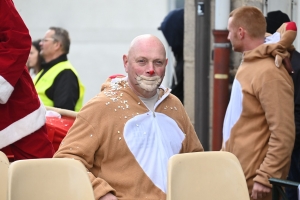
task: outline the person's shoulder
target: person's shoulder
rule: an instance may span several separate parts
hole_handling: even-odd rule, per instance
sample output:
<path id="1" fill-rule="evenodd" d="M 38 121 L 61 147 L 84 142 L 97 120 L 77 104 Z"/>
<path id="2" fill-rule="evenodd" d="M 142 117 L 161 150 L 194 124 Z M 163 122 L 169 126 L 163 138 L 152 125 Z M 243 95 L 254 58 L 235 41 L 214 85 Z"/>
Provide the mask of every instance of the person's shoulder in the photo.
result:
<path id="1" fill-rule="evenodd" d="M 159 99 L 166 95 L 167 95 L 166 99 L 173 101 L 178 103 L 178 100 L 181 104 L 181 102 L 178 97 L 171 93 L 172 90 L 170 88 L 162 86 L 161 85 L 158 89 L 158 91 Z"/>
<path id="2" fill-rule="evenodd" d="M 61 73 L 72 74 L 76 75 L 77 72 L 75 68 L 69 60 L 61 60 L 63 61 L 59 61 L 57 64 L 53 65 L 55 66 L 62 69 L 60 73 L 61 75 Z"/>
<path id="3" fill-rule="evenodd" d="M 61 81 L 69 83 L 71 83 L 75 81 L 77 82 L 78 80 L 78 78 L 74 72 L 70 69 L 66 69 L 62 70 L 60 73 L 59 72 L 56 76 L 54 81 L 57 82 L 57 81 Z"/>
<path id="4" fill-rule="evenodd" d="M 99 106 L 103 106 L 103 103 L 106 102 L 106 97 L 104 94 L 103 96 L 101 92 L 98 93 L 98 94 L 93 97 L 89 100 L 88 101 L 85 105 L 85 106 L 89 105 L 87 106 L 93 106 L 91 107 L 96 106 L 98 107 Z"/>
<path id="5" fill-rule="evenodd" d="M 282 65 L 279 67 L 272 63 L 271 63 L 264 66 L 260 73 L 257 74 L 256 79 L 259 82 L 263 85 L 275 81 L 279 81 L 287 84 L 281 84 L 281 86 L 285 87 L 289 85 L 290 86 L 292 86 L 293 85 L 292 78 L 287 69 Z M 274 89 L 276 89 L 275 87 Z"/>
<path id="6" fill-rule="evenodd" d="M 261 75 L 266 78 L 267 77 L 272 78 L 272 77 L 276 79 L 280 79 L 282 78 L 286 79 L 286 77 L 290 77 L 290 76 L 287 70 L 284 65 L 282 65 L 279 67 L 276 66 L 274 62 L 275 62 L 273 58 L 269 59 L 266 59 L 266 61 L 263 66 L 260 72 Z"/>
<path id="7" fill-rule="evenodd" d="M 88 120 L 92 120 L 92 122 L 94 118 L 99 119 L 107 113 L 107 105 L 106 105 L 108 101 L 106 96 L 105 95 L 101 95 L 101 93 L 98 93 L 97 95 L 93 97 L 86 103 L 84 105 L 81 109 L 78 114 L 82 117 Z"/>
<path id="8" fill-rule="evenodd" d="M 119 97 L 115 96 L 123 92 L 122 91 L 123 87 L 121 87 L 123 81 L 119 80 L 121 81 L 120 85 L 118 85 L 119 81 L 116 80 L 118 79 L 112 78 L 114 79 L 109 78 L 102 84 L 101 89 L 101 91 L 87 102 L 82 108 L 79 113 L 79 115 L 92 123 L 96 124 L 100 121 L 108 119 L 112 119 L 111 117 L 116 115 L 117 113 L 112 110 L 111 104 L 116 103 L 118 102 L 116 102 L 118 98 Z M 118 82 L 113 82 L 116 81 Z M 118 118 L 113 118 L 116 119 Z"/>
<path id="9" fill-rule="evenodd" d="M 171 93 L 170 93 L 165 100 L 167 104 L 169 104 L 175 106 L 176 106 L 177 109 L 184 109 L 184 105 L 183 104 L 178 97 Z"/>
<path id="10" fill-rule="evenodd" d="M 108 77 L 105 82 L 101 85 L 101 91 L 109 90 L 112 91 L 117 91 L 123 88 L 127 85 L 128 85 L 127 77 L 123 75 L 117 74 L 118 75 L 113 75 Z"/>
<path id="11" fill-rule="evenodd" d="M 86 105 L 91 104 L 92 106 L 97 105 L 102 107 L 103 106 L 107 106 L 107 103 L 111 101 L 112 101 L 113 97 L 117 91 L 120 91 L 123 87 L 122 83 L 123 84 L 127 84 L 127 80 L 125 76 L 121 76 L 113 77 L 111 76 L 106 79 L 106 80 L 101 86 L 100 92 L 98 94 L 88 101 Z"/>
<path id="12" fill-rule="evenodd" d="M 58 74 L 69 75 L 74 75 L 76 74 L 72 71 L 74 70 L 72 70 L 68 68 L 63 70 Z"/>
<path id="13" fill-rule="evenodd" d="M 175 95 L 171 93 L 170 93 L 168 97 L 168 98 L 172 99 L 170 100 L 174 102 L 174 103 L 178 103 L 182 104 L 179 98 Z"/>

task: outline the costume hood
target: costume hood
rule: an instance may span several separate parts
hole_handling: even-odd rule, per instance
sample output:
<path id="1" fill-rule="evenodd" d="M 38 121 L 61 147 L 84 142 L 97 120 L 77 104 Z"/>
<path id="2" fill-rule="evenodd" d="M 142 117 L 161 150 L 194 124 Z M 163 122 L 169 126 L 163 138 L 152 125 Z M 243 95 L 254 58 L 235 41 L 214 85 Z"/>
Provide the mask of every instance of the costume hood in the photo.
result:
<path id="1" fill-rule="evenodd" d="M 292 51 L 296 48 L 292 45 L 296 37 L 297 33 L 297 27 L 295 23 L 296 22 L 288 22 L 283 24 L 282 24 L 280 28 L 272 35 L 268 33 L 266 33 L 265 44 L 261 45 L 253 50 L 244 52 L 244 61 L 249 61 L 254 60 L 260 58 L 270 57 L 271 56 L 275 58 L 275 64 L 278 68 L 282 65 L 282 61 L 286 58 L 290 58 L 290 53 L 288 53 Z"/>

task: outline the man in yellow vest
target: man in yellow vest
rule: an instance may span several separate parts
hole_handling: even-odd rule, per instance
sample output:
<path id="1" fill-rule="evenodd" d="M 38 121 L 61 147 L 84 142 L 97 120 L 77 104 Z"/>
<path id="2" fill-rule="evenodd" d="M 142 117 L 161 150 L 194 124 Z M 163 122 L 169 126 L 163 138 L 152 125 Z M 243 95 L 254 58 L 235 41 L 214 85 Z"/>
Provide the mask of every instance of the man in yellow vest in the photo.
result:
<path id="1" fill-rule="evenodd" d="M 54 107 L 76 111 L 79 111 L 82 106 L 84 93 L 84 87 L 79 78 L 77 73 L 75 69 L 66 57 L 69 52 L 70 44 L 69 32 L 64 29 L 59 27 L 50 27 L 43 38 L 40 43 L 41 49 L 41 55 L 45 58 L 45 63 L 42 63 L 42 69 L 36 76 L 33 81 L 38 94 L 42 101 L 46 106 Z"/>

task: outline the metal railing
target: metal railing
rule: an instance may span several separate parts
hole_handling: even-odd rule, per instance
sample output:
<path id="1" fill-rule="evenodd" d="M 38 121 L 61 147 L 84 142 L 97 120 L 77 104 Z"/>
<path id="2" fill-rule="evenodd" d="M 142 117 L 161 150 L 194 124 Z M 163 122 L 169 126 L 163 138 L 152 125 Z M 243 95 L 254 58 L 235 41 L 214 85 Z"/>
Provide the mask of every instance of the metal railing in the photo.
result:
<path id="1" fill-rule="evenodd" d="M 273 186 L 272 191 L 272 200 L 289 200 L 286 196 L 285 191 L 284 193 L 283 187 L 287 187 L 298 188 L 298 187 L 300 184 L 299 182 L 296 182 L 285 180 L 274 178 L 270 178 L 269 181 Z"/>

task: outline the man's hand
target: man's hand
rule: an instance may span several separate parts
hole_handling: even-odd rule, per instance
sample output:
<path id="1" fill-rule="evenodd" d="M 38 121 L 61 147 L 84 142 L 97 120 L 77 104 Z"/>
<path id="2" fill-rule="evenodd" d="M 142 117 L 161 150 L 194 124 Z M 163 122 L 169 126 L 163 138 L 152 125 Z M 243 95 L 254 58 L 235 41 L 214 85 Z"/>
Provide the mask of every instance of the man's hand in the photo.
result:
<path id="1" fill-rule="evenodd" d="M 265 186 L 257 182 L 254 182 L 254 183 L 251 196 L 254 199 L 259 199 L 265 197 L 269 192 L 270 194 L 271 188 Z"/>
<path id="2" fill-rule="evenodd" d="M 116 196 L 115 196 L 111 193 L 107 193 L 107 194 L 103 196 L 98 200 L 118 200 Z"/>

